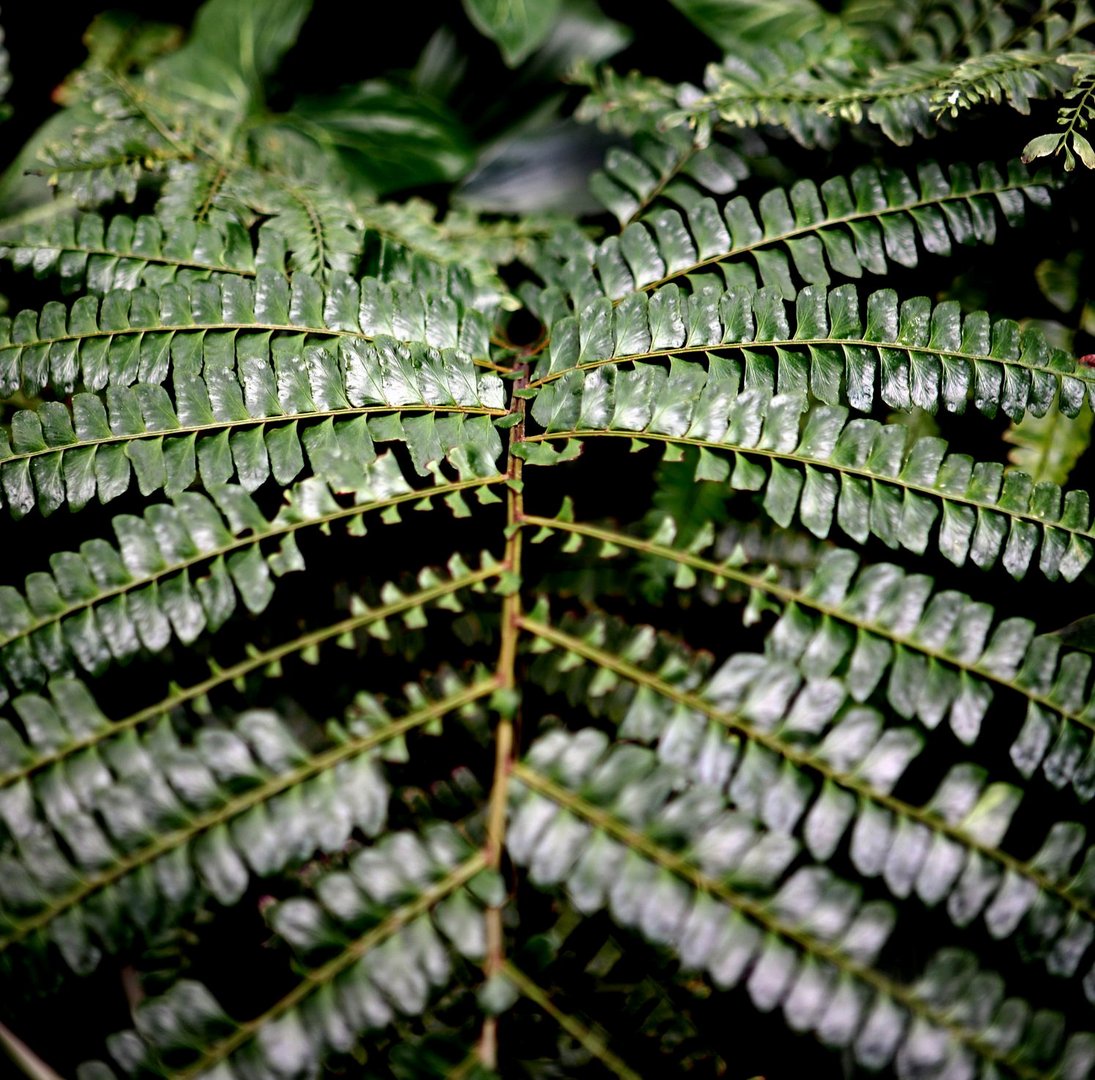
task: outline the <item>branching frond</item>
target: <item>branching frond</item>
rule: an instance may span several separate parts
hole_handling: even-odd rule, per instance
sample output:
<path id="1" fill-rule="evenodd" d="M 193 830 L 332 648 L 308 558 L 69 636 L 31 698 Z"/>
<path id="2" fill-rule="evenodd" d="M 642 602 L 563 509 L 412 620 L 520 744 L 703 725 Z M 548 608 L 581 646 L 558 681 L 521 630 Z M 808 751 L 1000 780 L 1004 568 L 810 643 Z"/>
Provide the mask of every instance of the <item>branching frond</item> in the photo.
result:
<path id="1" fill-rule="evenodd" d="M 978 56 L 1017 46 L 1037 51 L 1057 51 L 1092 26 L 1092 7 L 1084 0 L 1070 4 L 1053 2 L 1039 4 L 1036 12 L 1023 2 L 988 0 L 907 0 L 881 5 L 875 0 L 852 0 L 844 6 L 842 16 L 845 23 L 859 30 L 880 46 L 887 57 L 912 56 L 927 59 L 947 59 L 957 55 Z"/>
<path id="2" fill-rule="evenodd" d="M 1033 138 L 1024 149 L 1023 160 L 1028 162 L 1040 157 L 1064 153 L 1064 167 L 1067 172 L 1074 169 L 1077 156 L 1088 169 L 1095 168 L 1095 150 L 1086 136 L 1082 134 L 1095 116 L 1095 65 L 1089 53 L 1064 56 L 1061 60 L 1074 69 L 1073 86 L 1062 95 L 1074 104 L 1062 106 L 1058 112 L 1058 131 Z"/>
<path id="3" fill-rule="evenodd" d="M 197 152 L 197 145 L 208 137 L 192 114 L 187 135 L 179 135 L 173 107 L 162 100 L 154 103 L 146 92 L 125 77 L 104 69 L 91 69 L 76 77 L 68 90 L 79 99 L 66 126 L 64 139 L 48 141 L 38 154 L 49 183 L 83 209 L 90 209 L 120 198 L 132 203 L 141 182 L 161 174 L 169 163 L 192 158 Z"/>
<path id="4" fill-rule="evenodd" d="M 535 241 L 554 232 L 560 224 L 551 220 L 487 221 L 469 212 L 454 210 L 439 220 L 437 209 L 422 199 L 412 199 L 403 204 L 363 202 L 355 210 L 366 231 L 366 262 L 369 270 L 385 280 L 421 279 L 430 292 L 447 291 L 441 283 L 447 278 L 457 278 L 448 291 L 462 300 L 465 306 L 493 314 L 500 304 L 512 309 L 516 304 L 497 269 L 525 256 Z"/>
<path id="5" fill-rule="evenodd" d="M 196 221 L 243 229 L 259 222 L 259 252 L 284 252 L 290 271 L 304 273 L 326 281 L 328 274 L 354 272 L 363 248 L 362 229 L 348 197 L 330 189 L 240 165 L 211 161 L 196 161 L 174 166 L 155 212 L 167 230 Z"/>
<path id="6" fill-rule="evenodd" d="M 323 97 L 310 84 L 337 11 L 302 31 L 311 0 L 204 0 L 190 35 L 112 15 L 88 32 L 89 61 L 54 94 L 60 107 L 1 177 L 0 492 L 0 1039 L 26 1068 L 86 1080 L 377 1077 L 728 1075 L 829 1074 L 821 1050 L 780 1036 L 811 1032 L 843 1054 L 843 1071 L 914 1080 L 1090 1080 L 1095 1068 L 1095 848 L 1095 616 L 1089 615 L 1095 523 L 1084 478 L 1095 397 L 1090 268 L 1076 239 L 1092 215 L 1077 180 L 984 163 L 1015 154 L 1011 135 L 981 122 L 1030 112 L 1034 100 L 1064 96 L 1058 131 L 1031 141 L 1025 157 L 1094 158 L 1083 133 L 1094 115 L 1093 0 L 672 0 L 678 10 L 638 11 L 631 60 L 682 45 L 675 80 L 716 44 L 703 87 L 593 70 L 630 36 L 588 0 L 545 0 L 530 38 L 518 3 L 456 4 L 417 61 L 353 86 L 334 48 Z M 459 51 L 476 27 L 530 61 L 501 73 L 493 44 L 471 63 Z M 577 129 L 558 78 L 594 87 L 576 112 L 611 134 Z M 506 159 L 520 167 L 492 193 L 481 166 Z M 893 148 L 945 130 L 934 159 Z"/>

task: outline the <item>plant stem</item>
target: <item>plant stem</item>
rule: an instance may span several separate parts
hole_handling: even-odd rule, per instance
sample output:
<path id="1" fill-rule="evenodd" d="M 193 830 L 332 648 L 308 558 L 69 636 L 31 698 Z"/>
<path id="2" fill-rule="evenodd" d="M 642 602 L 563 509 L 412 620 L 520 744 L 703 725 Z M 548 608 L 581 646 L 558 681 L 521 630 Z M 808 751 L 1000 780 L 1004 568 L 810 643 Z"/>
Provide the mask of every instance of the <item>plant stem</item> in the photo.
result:
<path id="1" fill-rule="evenodd" d="M 34 1053 L 30 1048 L 4 1025 L 0 1023 L 0 1047 L 6 1055 L 24 1075 L 32 1080 L 61 1080 L 60 1076 Z"/>
<path id="2" fill-rule="evenodd" d="M 641 1080 L 640 1074 L 631 1069 L 614 1053 L 608 1048 L 605 1036 L 596 1028 L 590 1027 L 559 1009 L 551 999 L 547 992 L 516 967 L 509 960 L 504 963 L 504 974 L 521 992 L 555 1020 L 560 1026 L 612 1072 L 623 1080 Z"/>
<path id="3" fill-rule="evenodd" d="M 502 607 L 497 678 L 499 690 L 504 696 L 495 735 L 495 767 L 488 807 L 485 855 L 488 868 L 498 871 L 504 846 L 509 777 L 514 761 L 516 710 L 512 701 L 516 686 L 515 666 L 521 615 L 520 581 L 523 531 L 522 459 L 512 453 L 512 448 L 524 439 L 525 400 L 513 394 L 510 409 L 520 417 L 509 433 L 507 520 L 505 556 L 503 562 L 508 588 Z M 504 943 L 501 905 L 488 908 L 486 912 L 487 954 L 484 963 L 484 977 L 489 979 L 499 974 L 504 961 Z M 480 1062 L 492 1070 L 497 1068 L 497 1018 L 488 1016 L 484 1021 L 479 1048 Z M 522 389 L 527 383 L 527 364 L 523 363 L 513 389 Z"/>

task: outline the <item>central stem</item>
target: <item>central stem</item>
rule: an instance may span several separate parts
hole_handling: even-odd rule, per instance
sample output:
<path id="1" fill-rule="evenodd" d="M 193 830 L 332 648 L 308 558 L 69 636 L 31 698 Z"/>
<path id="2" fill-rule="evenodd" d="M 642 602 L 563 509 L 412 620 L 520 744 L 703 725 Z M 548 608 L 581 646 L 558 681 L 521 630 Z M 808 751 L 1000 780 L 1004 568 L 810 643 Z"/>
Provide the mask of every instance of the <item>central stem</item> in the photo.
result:
<path id="1" fill-rule="evenodd" d="M 488 807 L 485 854 L 487 868 L 496 871 L 500 868 L 505 838 L 508 786 L 515 756 L 515 723 L 518 719 L 518 702 L 515 667 L 521 616 L 520 577 L 521 573 L 523 497 L 522 460 L 511 451 L 523 439 L 526 407 L 524 399 L 513 394 L 510 411 L 518 417 L 509 434 L 506 546 L 501 587 L 505 590 L 501 614 L 500 644 L 496 675 L 498 690 L 496 696 L 499 716 L 495 732 L 495 767 Z M 484 970 L 486 980 L 501 975 L 505 960 L 502 915 L 503 903 L 487 909 L 485 914 L 487 947 Z M 479 1047 L 479 1059 L 485 1067 L 493 1070 L 497 1068 L 497 1019 L 492 1016 L 484 1020 Z M 513 390 L 523 389 L 527 382 L 527 365 L 521 364 Z"/>

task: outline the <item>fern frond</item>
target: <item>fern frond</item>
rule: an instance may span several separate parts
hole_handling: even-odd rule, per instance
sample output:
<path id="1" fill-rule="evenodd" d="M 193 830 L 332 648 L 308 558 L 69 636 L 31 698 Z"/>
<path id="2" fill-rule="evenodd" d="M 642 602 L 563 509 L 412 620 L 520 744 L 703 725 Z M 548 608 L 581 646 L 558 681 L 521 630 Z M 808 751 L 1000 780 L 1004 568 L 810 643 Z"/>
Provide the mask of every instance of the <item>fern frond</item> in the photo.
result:
<path id="1" fill-rule="evenodd" d="M 675 126 L 675 115 L 678 111 L 676 88 L 659 78 L 632 71 L 622 75 L 610 69 L 599 72 L 578 68 L 574 76 L 589 89 L 574 113 L 578 120 L 597 123 L 602 130 L 618 132 L 631 136 L 642 134 L 663 138 L 667 130 Z"/>
<path id="2" fill-rule="evenodd" d="M 169 726 L 161 724 L 144 737 L 113 742 L 102 759 L 85 758 L 84 769 L 50 771 L 6 789 L 3 800 L 4 822 L 16 844 L 4 857 L 4 919 L 0 927 L 0 953 L 21 942 L 38 951 L 51 941 L 74 970 L 87 972 L 98 963 L 101 946 L 111 949 L 159 924 L 179 904 L 189 905 L 199 887 L 225 905 L 239 901 L 252 875 L 266 876 L 319 851 L 334 853 L 343 848 L 355 828 L 376 836 L 387 819 L 387 787 L 370 751 L 481 698 L 495 688 L 492 679 L 470 685 L 318 753 L 309 756 L 269 710 L 241 714 L 236 730 L 201 727 L 190 750 L 183 748 Z M 109 918 L 110 910 L 129 910 L 141 892 L 149 894 L 139 926 Z"/>
<path id="3" fill-rule="evenodd" d="M 789 44 L 778 51 L 761 47 L 707 68 L 703 91 L 693 90 L 679 94 L 685 107 L 681 117 L 695 122 L 706 113 L 727 124 L 751 127 L 769 123 L 784 128 L 804 146 L 833 146 L 840 121 L 874 124 L 896 145 L 909 145 L 916 136 L 931 137 L 943 116 L 955 117 L 961 111 L 983 103 L 1006 104 L 1020 113 L 1028 113 L 1031 99 L 1049 97 L 1067 88 L 1071 78 L 1054 53 L 1013 49 L 972 57 L 953 63 L 918 61 L 890 64 L 860 77 L 852 76 L 835 63 L 807 68 L 801 47 Z"/>
<path id="4" fill-rule="evenodd" d="M 143 287 L 157 289 L 177 280 L 185 284 L 208 279 L 212 274 L 229 273 L 254 278 L 256 271 L 256 256 L 247 234 L 235 224 L 221 228 L 195 221 L 177 221 L 166 233 L 160 221 L 152 217 L 114 216 L 109 223 L 94 213 L 79 213 L 32 226 L 0 242 L 0 258 L 8 259 L 16 270 L 32 269 L 37 278 L 56 274 L 66 294 L 85 288 L 93 294 Z"/>
<path id="5" fill-rule="evenodd" d="M 680 590 L 693 587 L 698 572 L 709 576 L 717 586 L 732 582 L 748 591 L 747 623 L 759 619 L 764 611 L 774 610 L 780 616 L 766 638 L 766 651 L 775 658 L 797 664 L 809 679 L 839 678 L 853 700 L 863 703 L 878 691 L 901 717 L 918 720 L 932 730 L 945 720 L 960 741 L 971 746 L 982 735 L 984 718 L 998 690 L 1024 699 L 1027 719 L 1010 747 L 1013 762 L 1025 778 L 1041 767 L 1055 787 L 1071 783 L 1083 801 L 1095 797 L 1095 725 L 1089 656 L 1063 648 L 1055 635 L 1036 635 L 1033 622 L 1015 617 L 996 621 L 991 607 L 951 590 L 931 592 L 929 580 L 886 563 L 861 566 L 853 553 L 840 549 L 826 552 L 801 586 L 793 586 L 769 573 L 743 569 L 736 554 L 719 562 L 702 555 L 709 538 L 699 537 L 685 549 L 655 540 L 644 539 L 612 529 L 555 518 L 526 515 L 525 525 L 541 529 L 535 539 L 541 543 L 551 533 L 588 539 L 613 550 L 630 549 L 677 567 L 674 583 Z"/>
<path id="6" fill-rule="evenodd" d="M 136 199 L 139 184 L 148 174 L 162 171 L 169 162 L 181 160 L 185 152 L 173 146 L 139 118 L 115 119 L 88 129 L 77 129 L 71 142 L 54 144 L 42 150 L 43 174 L 58 193 L 69 198 L 80 208 L 92 209 L 120 198 L 131 203 Z"/>
<path id="7" fill-rule="evenodd" d="M 1073 86 L 1063 94 L 1065 100 L 1076 104 L 1062 106 L 1058 111 L 1058 131 L 1035 137 L 1024 147 L 1023 160 L 1028 162 L 1040 157 L 1064 153 L 1064 169 L 1072 172 L 1077 156 L 1087 168 L 1095 168 L 1095 151 L 1087 137 L 1082 134 L 1095 116 L 1095 64 L 1087 53 L 1062 56 L 1062 61 L 1074 69 Z"/>
<path id="8" fill-rule="evenodd" d="M 1036 12 L 1023 2 L 1000 3 L 995 0 L 935 0 L 878 5 L 876 0 L 853 0 L 843 8 L 842 17 L 845 23 L 860 30 L 882 48 L 887 57 L 911 56 L 934 60 L 947 59 L 957 55 L 978 56 L 1016 46 L 1035 51 L 1057 51 L 1092 25 L 1092 10 L 1084 0 L 1067 6 L 1059 3 L 1041 4 Z"/>
<path id="9" fill-rule="evenodd" d="M 19 724 L 0 720 L 0 790 L 26 781 L 86 751 L 102 752 L 104 745 L 132 730 L 141 729 L 165 719 L 185 705 L 196 707 L 211 693 L 260 671 L 271 680 L 281 673 L 283 660 L 296 656 L 309 656 L 329 641 L 343 643 L 362 630 L 378 637 L 388 632 L 388 620 L 400 619 L 408 626 L 422 624 L 427 606 L 436 604 L 452 611 L 462 610 L 457 594 L 464 590 L 477 591 L 502 572 L 489 556 L 483 556 L 481 569 L 471 570 L 455 555 L 450 561 L 448 578 L 428 567 L 419 572 L 415 591 L 405 592 L 389 581 L 381 589 L 382 604 L 371 606 L 356 596 L 350 602 L 356 613 L 266 649 L 250 649 L 247 658 L 224 666 L 210 662 L 211 674 L 198 682 L 172 688 L 166 697 L 118 720 L 106 720 L 86 685 L 75 677 L 63 675 L 50 678 L 47 693 L 22 693 L 12 703 Z M 354 735 L 366 734 L 375 727 L 390 727 L 391 716 L 375 702 L 355 702 L 348 726 Z"/>
<path id="10" fill-rule="evenodd" d="M 0 246 L 13 318 L 0 317 L 0 511 L 7 508 L 0 627 L 0 1038 L 80 1080 L 386 1076 L 774 1074 L 801 1049 L 780 1035 L 811 1032 L 843 1053 L 843 1069 L 910 1080 L 1090 1080 L 1095 1036 L 1081 1031 L 1095 993 L 1095 657 L 1084 597 L 1095 547 L 1090 492 L 1059 485 L 1086 460 L 1095 393 L 1086 261 L 1067 239 L 1091 213 L 1062 180 L 990 163 L 996 133 L 973 125 L 1064 94 L 1061 129 L 1026 152 L 1089 155 L 1094 0 L 772 0 L 688 0 L 636 18 L 634 57 L 698 39 L 686 16 L 724 48 L 701 86 L 593 71 L 629 35 L 588 0 L 563 0 L 534 62 L 498 80 L 459 51 L 477 20 L 439 27 L 414 67 L 315 98 L 314 55 L 343 24 L 329 11 L 301 34 L 311 0 L 204 0 L 189 39 L 121 17 L 95 23 L 88 62 L 56 92 L 59 106 L 0 181 Z M 594 89 L 577 113 L 629 138 L 541 129 L 565 100 L 543 96 L 571 60 Z M 533 184 L 485 197 L 482 166 L 510 137 Z M 591 181 L 609 216 L 561 195 L 560 138 L 569 177 L 613 147 Z M 1054 210 L 1008 238 L 1003 277 L 986 247 L 1035 207 Z M 980 587 L 1038 566 L 1039 580 L 982 602 Z M 81 1017 L 72 1042 L 45 1047 L 59 1009 Z M 945 131 L 937 161 L 893 147 Z M 744 1038 L 720 1016 L 779 1011 Z M 1034 283 L 1021 323 L 972 310 L 1020 301 Z M 298 33 L 307 56 L 275 75 Z"/>
<path id="11" fill-rule="evenodd" d="M 1053 822 L 1039 851 L 1029 861 L 1014 857 L 1001 844 L 1019 807 L 1022 791 L 1009 783 L 989 782 L 985 769 L 965 763 L 952 766 L 924 806 L 892 793 L 925 745 L 911 729 L 887 727 L 878 712 L 848 702 L 838 680 L 818 679 L 808 683 L 791 665 L 750 654 L 735 654 L 707 681 L 689 669 L 694 655 L 677 647 L 660 656 L 648 628 L 627 632 L 592 618 L 569 633 L 530 619 L 528 629 L 561 652 L 544 657 L 535 679 L 550 690 L 566 689 L 568 698 L 608 702 L 622 738 L 657 744 L 659 757 L 697 782 L 726 792 L 735 809 L 779 834 L 798 837 L 819 862 L 829 861 L 846 838 L 857 874 L 881 878 L 897 899 L 915 894 L 931 906 L 945 901 L 948 915 L 960 927 L 982 915 L 992 935 L 1006 938 L 1023 922 L 1026 936 L 1056 975 L 1074 976 L 1095 937 L 1095 847 L 1085 848 L 1086 830 L 1076 822 Z M 577 663 L 587 661 L 597 669 L 593 676 L 578 673 Z"/>
<path id="12" fill-rule="evenodd" d="M 282 1068 L 290 1051 L 304 1062 L 351 1050 L 361 1037 L 389 1026 L 396 1014 L 416 1015 L 425 1011 L 433 995 L 452 980 L 458 959 L 481 960 L 485 946 L 481 905 L 500 882 L 484 868 L 484 860 L 449 826 L 437 825 L 422 834 L 391 833 L 350 860 L 348 870 L 327 874 L 315 883 L 316 899 L 297 897 L 280 902 L 268 913 L 273 930 L 301 955 L 305 974 L 292 990 L 257 1017 L 239 1023 L 230 1019 L 204 985 L 182 981 L 163 996 L 144 1003 L 135 1014 L 136 1030 L 113 1036 L 108 1045 L 124 1077 L 169 1068 L 178 1079 L 210 1075 L 219 1067 L 266 1073 Z"/>
<path id="13" fill-rule="evenodd" d="M 177 224 L 193 221 L 222 227 L 231 225 L 242 228 L 250 228 L 256 216 L 251 209 L 224 188 L 240 165 L 207 158 L 197 160 L 184 160 L 168 164 L 155 207 L 155 214 L 165 228 L 171 229 Z"/>
<path id="14" fill-rule="evenodd" d="M 251 613 L 263 612 L 274 594 L 274 579 L 304 567 L 295 536 L 303 529 L 325 529 L 338 522 L 360 535 L 363 514 L 379 514 L 382 522 L 399 521 L 398 506 L 409 503 L 426 510 L 439 497 L 455 515 L 469 513 L 460 493 L 474 490 L 489 502 L 489 487 L 505 480 L 483 459 L 471 467 L 491 473 L 450 483 L 439 476 L 432 486 L 414 488 L 391 452 L 369 456 L 360 440 L 361 428 L 337 464 L 352 481 L 353 498 L 348 506 L 336 498 L 328 485 L 312 477 L 291 488 L 281 509 L 268 520 L 244 489 L 227 485 L 215 490 L 216 503 L 197 493 L 183 493 L 173 506 L 154 506 L 142 517 L 121 514 L 113 520 L 118 547 L 102 540 L 87 540 L 78 552 L 56 552 L 50 559 L 52 573 L 37 572 L 27 577 L 25 594 L 9 586 L 0 587 L 0 652 L 8 679 L 18 689 L 41 685 L 48 675 L 72 670 L 75 663 L 96 675 L 115 659 L 129 658 L 142 649 L 157 652 L 174 637 L 187 644 L 205 629 L 216 629 L 235 611 L 238 596 Z M 438 436 L 427 428 L 411 441 L 428 452 Z M 468 469 L 467 449 L 457 435 L 456 456 Z M 399 438 L 402 428 L 388 429 L 386 437 Z"/>
<path id="15" fill-rule="evenodd" d="M 571 737 L 556 732 L 540 740 L 517 766 L 510 851 L 541 889 L 564 883 L 579 909 L 591 913 L 607 905 L 613 920 L 679 955 L 686 968 L 705 972 L 718 989 L 727 989 L 743 979 L 756 1007 L 766 1011 L 781 1005 L 793 1029 L 815 1031 L 825 1042 L 848 1045 L 859 1064 L 877 1069 L 894 1063 L 898 1076 L 911 1077 L 928 1070 L 965 1072 L 995 1065 L 1032 1080 L 1048 1069 L 1080 1079 L 1095 1054 L 1095 1040 L 1081 1033 L 1065 1044 L 1042 1045 L 1040 1024 L 1028 1025 L 1023 1004 L 1004 999 L 1002 979 L 981 970 L 971 953 L 947 949 L 929 960 L 919 981 L 908 985 L 886 974 L 878 958 L 894 926 L 888 905 L 863 901 L 859 891 L 821 867 L 789 871 L 795 855 L 794 842 L 749 826 L 720 800 L 709 799 L 702 813 L 686 794 L 667 799 L 680 774 L 622 746 L 606 752 L 604 736 L 588 730 Z M 649 797 L 636 799 L 639 777 Z"/>
<path id="16" fill-rule="evenodd" d="M 453 210 L 439 220 L 437 208 L 417 197 L 404 203 L 359 202 L 355 210 L 366 232 L 366 258 L 368 269 L 384 280 L 401 281 L 416 278 L 437 283 L 422 286 L 436 292 L 444 291 L 439 282 L 456 274 L 464 278 L 457 294 L 467 307 L 493 314 L 500 305 L 511 310 L 517 305 L 498 269 L 522 257 L 536 240 L 551 234 L 560 225 L 552 220 L 489 221 L 467 211 Z"/>
<path id="17" fill-rule="evenodd" d="M 749 174 L 744 158 L 728 147 L 716 141 L 700 146 L 688 132 L 674 129 L 662 136 L 640 135 L 634 141 L 634 150 L 614 148 L 607 153 L 603 169 L 595 171 L 590 178 L 590 190 L 601 203 L 614 214 L 622 227 L 637 219 L 657 200 L 662 198 L 685 205 L 700 192 L 726 196 Z"/>
<path id="18" fill-rule="evenodd" d="M 799 431 L 804 399 L 794 394 L 768 398 L 766 391 L 737 392 L 739 372 L 723 369 L 710 379 L 699 365 L 676 362 L 667 376 L 663 369 L 642 365 L 626 373 L 614 369 L 572 374 L 542 386 L 532 412 L 545 433 L 530 435 L 514 450 L 532 464 L 548 464 L 576 456 L 584 440 L 607 436 L 700 447 L 696 478 L 728 482 L 730 490 L 762 492 L 763 509 L 779 526 L 788 527 L 796 516 L 812 534 L 825 538 L 835 524 L 859 543 L 874 535 L 889 546 L 923 553 L 934 538 L 940 552 L 957 566 L 969 560 L 982 568 L 1001 563 L 1015 577 L 1022 578 L 1040 546 L 1039 570 L 1051 578 L 1075 579 L 1095 552 L 1088 493 L 1078 490 L 1065 495 L 1053 484 L 1035 486 L 1027 474 L 947 452 L 945 441 L 931 437 L 910 442 L 904 425 L 849 418 L 846 408 L 817 406 Z M 561 452 L 542 445 L 558 440 L 568 443 Z"/>
<path id="19" fill-rule="evenodd" d="M 143 382 L 108 387 L 104 401 L 95 394 L 77 393 L 69 409 L 55 401 L 12 415 L 12 445 L 0 434 L 0 495 L 16 517 L 37 506 L 45 515 L 64 505 L 79 510 L 97 495 L 103 504 L 129 490 L 133 472 L 143 495 L 162 489 L 173 498 L 198 479 L 210 491 L 234 478 L 251 491 L 272 476 L 283 486 L 296 478 L 305 466 L 305 452 L 314 472 L 341 490 L 353 490 L 355 469 L 373 458 L 373 436 L 384 439 L 393 418 L 374 418 L 371 436 L 366 417 L 374 413 L 407 413 L 416 462 L 429 461 L 434 428 L 441 433 L 446 452 L 471 435 L 462 455 L 501 452 L 488 424 L 477 429 L 473 417 L 501 415 L 503 402 L 498 377 L 479 374 L 463 353 L 377 336 L 367 342 L 356 336 L 332 335 L 331 344 L 302 346 L 299 336 L 271 341 L 268 332 L 249 339 L 238 332 L 218 342 L 210 335 L 196 334 L 188 372 L 182 365 L 182 345 L 175 340 L 174 403 L 164 387 Z M 432 305 L 427 334 L 440 341 L 446 333 L 441 305 Z M 371 290 L 381 301 L 391 289 Z M 462 416 L 474 421 L 466 432 Z"/>
<path id="20" fill-rule="evenodd" d="M 1044 180 L 1031 177 L 1017 162 L 1009 166 L 1006 178 L 990 163 L 975 169 L 953 164 L 949 177 L 933 162 L 918 168 L 916 185 L 903 172 L 863 166 L 847 179 L 836 177 L 819 186 L 805 178 L 788 189 L 774 188 L 760 198 L 756 212 L 744 196 L 731 200 L 720 210 L 714 201 L 683 188 L 661 192 L 663 200 L 675 201 L 682 211 L 668 207 L 626 227 L 619 237 L 610 237 L 592 249 L 574 243 L 566 232 L 546 249 L 560 263 L 580 261 L 595 270 L 603 293 L 615 301 L 638 289 L 649 290 L 717 266 L 730 287 L 756 288 L 754 263 L 762 284 L 791 301 L 797 296 L 796 277 L 812 285 L 829 285 L 831 274 L 854 278 L 887 272 L 890 262 L 914 268 L 919 260 L 917 237 L 925 250 L 934 255 L 950 255 L 951 244 L 994 243 L 997 207 L 1011 227 L 1022 224 L 1026 201 L 1045 206 L 1049 199 Z M 567 290 L 581 270 L 545 260 L 535 264 L 549 285 Z M 581 292 L 581 300 L 588 304 L 589 284 Z M 617 200 L 621 212 L 631 205 Z"/>
<path id="21" fill-rule="evenodd" d="M 971 395 L 976 408 L 992 417 L 998 409 L 1017 421 L 1028 410 L 1037 417 L 1046 414 L 1059 390 L 1058 407 L 1066 416 L 1076 416 L 1095 379 L 1069 355 L 1052 347 L 1035 327 L 1023 331 L 1011 320 L 990 321 L 985 312 L 961 315 L 957 302 L 947 301 L 933 306 L 926 296 L 900 302 L 892 289 L 870 294 L 865 325 L 854 286 L 840 286 L 828 292 L 810 285 L 798 295 L 792 324 L 785 304 L 773 290 L 703 288 L 688 296 L 672 283 L 651 294 L 633 294 L 614 307 L 591 285 L 592 296 L 573 294 L 581 315 L 570 316 L 564 300 L 540 313 L 552 323 L 552 341 L 539 360 L 531 388 L 545 387 L 568 372 L 632 364 L 639 373 L 647 360 L 673 357 L 675 373 L 702 379 L 702 366 L 690 354 L 705 353 L 726 393 L 734 393 L 744 373 L 745 386 L 780 392 L 807 391 L 824 404 L 846 403 L 864 413 L 874 405 L 877 379 L 880 399 L 892 408 L 963 411 Z M 635 374 L 636 386 L 650 375 Z"/>
<path id="22" fill-rule="evenodd" d="M 161 175 L 169 163 L 193 158 L 198 152 L 198 144 L 206 140 L 207 133 L 193 114 L 186 125 L 170 100 L 152 98 L 145 89 L 124 76 L 108 70 L 91 68 L 75 75 L 66 91 L 76 99 L 64 139 L 48 141 L 37 153 L 49 183 L 83 209 L 91 209 L 119 198 L 131 203 L 136 197 L 138 185 Z"/>
<path id="23" fill-rule="evenodd" d="M 299 355 L 309 346 L 386 336 L 427 343 L 437 348 L 457 348 L 477 359 L 488 354 L 488 324 L 477 311 L 462 311 L 451 298 L 422 296 L 369 278 L 360 282 L 340 274 L 325 292 L 313 278 L 297 273 L 290 282 L 274 271 L 260 270 L 254 280 L 230 275 L 184 287 L 178 284 L 156 289 L 113 290 L 102 297 L 80 297 L 69 310 L 59 303 L 48 304 L 40 314 L 28 310 L 0 321 L 0 394 L 35 393 L 46 386 L 69 393 L 78 384 L 95 391 L 109 385 L 128 386 L 136 382 L 162 384 L 170 374 L 198 374 L 215 366 L 232 370 L 234 354 L 270 355 L 272 334 L 286 335 L 281 348 Z"/>

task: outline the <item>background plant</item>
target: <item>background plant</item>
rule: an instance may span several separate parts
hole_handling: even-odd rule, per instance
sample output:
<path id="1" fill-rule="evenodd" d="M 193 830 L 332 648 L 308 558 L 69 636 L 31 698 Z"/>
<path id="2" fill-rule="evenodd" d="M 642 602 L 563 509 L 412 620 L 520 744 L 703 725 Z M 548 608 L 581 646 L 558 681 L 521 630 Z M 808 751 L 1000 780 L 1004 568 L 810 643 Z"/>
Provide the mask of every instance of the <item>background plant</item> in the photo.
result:
<path id="1" fill-rule="evenodd" d="M 484 3 L 409 12 L 388 48 L 348 37 L 340 4 L 208 0 L 186 30 L 115 13 L 92 22 L 81 67 L 55 85 L 53 115 L 18 88 L 32 26 L 9 21 L 16 154 L 0 182 L 6 316 L 0 323 L 0 502 L 7 517 L 0 609 L 0 1042 L 27 1076 L 134 1076 L 715 1076 L 1086 1077 L 1095 1072 L 1095 855 L 1086 828 L 1095 789 L 1090 610 L 1091 266 L 1085 250 L 1092 11 L 1084 4 L 674 2 L 640 14 L 610 2 Z"/>

